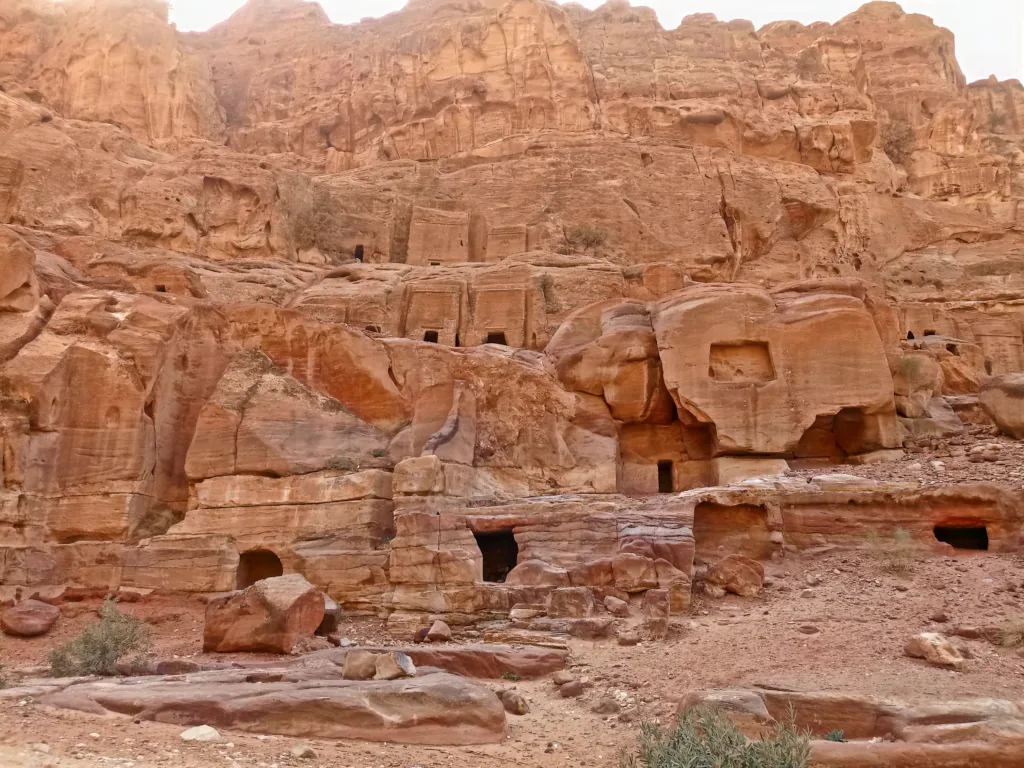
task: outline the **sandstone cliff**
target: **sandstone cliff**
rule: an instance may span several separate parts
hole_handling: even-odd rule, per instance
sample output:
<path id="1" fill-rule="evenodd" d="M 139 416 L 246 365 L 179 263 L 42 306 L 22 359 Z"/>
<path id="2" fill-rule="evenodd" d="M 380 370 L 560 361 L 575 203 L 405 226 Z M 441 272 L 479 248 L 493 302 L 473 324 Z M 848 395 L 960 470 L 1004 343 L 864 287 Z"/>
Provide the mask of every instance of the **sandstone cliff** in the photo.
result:
<path id="1" fill-rule="evenodd" d="M 990 377 L 1024 370 L 1024 89 L 1018 81 L 967 83 L 956 63 L 953 34 L 888 2 L 872 2 L 835 24 L 754 26 L 698 14 L 665 31 L 650 10 L 614 0 L 593 11 L 539 0 L 414 0 L 400 13 L 350 26 L 332 25 L 318 5 L 290 0 L 254 0 L 208 33 L 181 34 L 168 24 L 166 7 L 150 0 L 0 0 L 0 582 L 17 585 L 144 586 L 206 591 L 234 587 L 241 557 L 264 548 L 350 606 L 455 611 L 508 610 L 508 598 L 472 591 L 482 578 L 479 538 L 498 529 L 482 515 L 467 522 L 457 510 L 534 496 L 641 494 L 706 487 L 784 467 L 889 458 L 909 440 L 956 428 L 944 396 L 971 396 Z M 693 539 L 675 512 L 619 498 L 606 509 L 494 512 L 520 527 L 521 553 L 579 565 L 557 539 L 591 537 L 596 559 L 636 549 L 686 575 Z"/>

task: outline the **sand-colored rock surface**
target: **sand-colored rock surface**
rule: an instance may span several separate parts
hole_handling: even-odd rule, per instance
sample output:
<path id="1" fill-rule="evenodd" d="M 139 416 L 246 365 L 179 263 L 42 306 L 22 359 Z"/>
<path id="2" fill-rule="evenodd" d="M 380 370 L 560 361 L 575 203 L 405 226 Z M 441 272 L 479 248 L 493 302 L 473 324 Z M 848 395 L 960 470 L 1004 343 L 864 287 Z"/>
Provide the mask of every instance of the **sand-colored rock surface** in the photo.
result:
<path id="1" fill-rule="evenodd" d="M 5 636 L 0 657 L 65 637 L 86 605 L 109 594 L 141 610 L 150 600 L 204 600 L 206 653 L 334 653 L 335 678 L 294 688 L 317 720 L 366 719 L 367 739 L 496 745 L 505 735 L 503 700 L 523 723 L 587 702 L 625 730 L 638 692 L 607 690 L 594 702 L 587 674 L 555 706 L 515 687 L 565 666 L 580 642 L 637 654 L 676 641 L 706 613 L 737 604 L 754 615 L 797 559 L 834 552 L 838 570 L 869 551 L 897 575 L 923 560 L 1019 556 L 1024 538 L 1024 410 L 1024 91 L 1016 81 L 965 82 L 950 31 L 891 2 L 871 2 L 834 23 L 754 25 L 698 12 L 666 30 L 651 10 L 615 0 L 593 9 L 541 0 L 416 0 L 383 18 L 336 26 L 316 3 L 252 0 L 207 32 L 179 32 L 159 0 L 0 0 L 0 604 L 9 612 L 38 599 L 62 616 L 41 638 Z M 305 726 L 285 713 L 290 688 L 269 689 L 258 720 L 245 721 L 241 682 L 216 718 L 209 676 L 200 681 L 153 680 L 152 718 L 167 720 L 181 701 L 211 714 L 189 725 L 350 739 L 358 728 Z M 902 626 L 891 650 L 913 675 L 926 665 L 903 658 L 904 644 L 959 676 L 992 658 L 964 653 L 951 628 Z M 910 761 L 920 746 L 940 766 L 950 743 L 814 746 L 823 761 Z M 131 685 L 103 681 L 66 687 L 85 711 L 136 712 Z M 833 637 L 823 610 L 792 619 L 805 646 Z M 494 680 L 503 697 L 431 672 L 433 667 Z M 189 658 L 165 659 L 162 674 L 215 673 Z M 465 715 L 465 742 L 449 741 L 446 700 Z M 374 622 L 374 642 L 358 643 L 343 635 L 354 621 Z M 1024 584 L 990 589 L 1006 615 Z M 814 604 L 822 575 L 809 574 L 798 599 Z M 740 669 L 712 687 L 756 684 Z M 493 641 L 518 643 L 530 651 L 481 651 Z M 336 710 L 317 710 L 320 682 Z M 972 629 L 982 636 L 1009 614 Z"/>

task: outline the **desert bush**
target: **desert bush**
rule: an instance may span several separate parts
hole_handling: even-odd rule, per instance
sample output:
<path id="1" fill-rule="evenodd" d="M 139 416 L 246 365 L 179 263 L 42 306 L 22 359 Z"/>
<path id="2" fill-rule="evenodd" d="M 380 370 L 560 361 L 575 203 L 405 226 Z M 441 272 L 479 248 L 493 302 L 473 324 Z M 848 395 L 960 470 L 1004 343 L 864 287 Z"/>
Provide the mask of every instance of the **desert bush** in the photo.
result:
<path id="1" fill-rule="evenodd" d="M 3 665 L 0 665 L 0 689 L 6 688 L 8 684 L 6 677 L 3 670 Z"/>
<path id="2" fill-rule="evenodd" d="M 890 537 L 882 537 L 876 532 L 872 532 L 869 536 L 868 543 L 873 554 L 878 561 L 881 570 L 892 575 L 905 576 L 913 573 L 913 544 L 910 532 L 901 528 L 897 528 Z"/>
<path id="3" fill-rule="evenodd" d="M 884 151 L 894 163 L 903 164 L 908 160 L 914 148 L 916 139 L 913 128 L 907 121 L 896 120 L 887 124 L 882 131 L 882 138 Z"/>
<path id="4" fill-rule="evenodd" d="M 518 673 L 510 671 L 503 672 L 502 678 L 509 681 L 519 681 L 520 677 Z"/>
<path id="5" fill-rule="evenodd" d="M 92 623 L 77 637 L 52 651 L 49 658 L 51 674 L 56 677 L 91 675 L 115 675 L 117 662 L 131 655 L 138 657 L 148 652 L 151 644 L 149 627 L 144 621 L 134 616 L 123 614 L 117 609 L 116 600 L 108 598 L 101 607 L 99 620 Z"/>
<path id="6" fill-rule="evenodd" d="M 825 740 L 834 742 L 845 743 L 846 741 L 843 730 L 837 730 L 833 730 L 827 733 L 824 737 Z"/>
<path id="7" fill-rule="evenodd" d="M 1016 647 L 1024 645 L 1024 617 L 1020 617 L 1011 621 L 1000 630 L 998 637 L 999 644 L 1006 647 Z"/>
<path id="8" fill-rule="evenodd" d="M 587 225 L 581 225 L 570 228 L 565 234 L 565 238 L 567 249 L 574 252 L 593 250 L 605 244 L 608 237 L 607 230 Z"/>
<path id="9" fill-rule="evenodd" d="M 715 708 L 701 707 L 687 712 L 678 719 L 674 728 L 665 729 L 654 723 L 642 723 L 639 750 L 637 754 L 624 754 L 620 762 L 621 768 L 759 768 L 805 768 L 808 764 L 810 752 L 809 736 L 791 724 L 779 724 L 772 736 L 758 740 L 748 740 L 732 722 Z"/>

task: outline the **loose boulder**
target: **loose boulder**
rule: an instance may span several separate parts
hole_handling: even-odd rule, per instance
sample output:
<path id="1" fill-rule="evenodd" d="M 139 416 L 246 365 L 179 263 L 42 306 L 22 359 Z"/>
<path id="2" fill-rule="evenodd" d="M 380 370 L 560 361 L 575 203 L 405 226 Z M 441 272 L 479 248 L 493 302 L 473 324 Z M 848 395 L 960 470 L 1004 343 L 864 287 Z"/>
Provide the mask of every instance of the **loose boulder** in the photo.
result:
<path id="1" fill-rule="evenodd" d="M 1024 373 L 1011 373 L 989 379 L 983 386 L 979 395 L 979 403 L 1004 434 L 1019 440 L 1024 440 Z"/>
<path id="2" fill-rule="evenodd" d="M 412 660 L 407 654 L 397 651 L 377 655 L 375 661 L 375 672 L 373 680 L 393 680 L 408 677 L 415 677 L 417 673 L 416 668 Z"/>
<path id="3" fill-rule="evenodd" d="M 709 567 L 706 580 L 707 585 L 712 588 L 746 597 L 754 597 L 762 590 L 764 578 L 764 568 L 760 563 L 748 557 L 737 554 L 731 554 Z"/>
<path id="4" fill-rule="evenodd" d="M 354 649 L 345 653 L 342 677 L 347 680 L 371 680 L 376 673 L 376 666 L 377 654 L 364 650 Z"/>
<path id="5" fill-rule="evenodd" d="M 431 643 L 442 642 L 446 642 L 451 640 L 452 634 L 450 627 L 443 621 L 437 620 L 433 624 L 429 629 L 426 635 L 426 639 Z"/>
<path id="6" fill-rule="evenodd" d="M 502 690 L 497 694 L 502 703 L 507 713 L 521 716 L 529 713 L 529 707 L 525 698 L 520 694 L 513 690 Z"/>
<path id="7" fill-rule="evenodd" d="M 627 602 L 608 594 L 603 601 L 606 609 L 613 615 L 619 617 L 628 617 L 629 613 L 629 606 Z"/>
<path id="8" fill-rule="evenodd" d="M 905 646 L 904 651 L 908 657 L 922 659 L 932 665 L 958 669 L 962 667 L 964 659 L 960 652 L 942 635 L 938 633 L 925 632 L 911 638 Z"/>
<path id="9" fill-rule="evenodd" d="M 298 573 L 261 580 L 245 589 L 212 600 L 207 606 L 204 630 L 204 652 L 259 652 L 290 653 L 300 640 L 311 638 L 324 619 L 325 603 L 323 594 Z"/>
<path id="10" fill-rule="evenodd" d="M 33 637 L 43 635 L 51 629 L 60 615 L 60 609 L 56 607 L 40 601 L 29 599 L 21 602 L 3 612 L 0 618 L 0 626 L 5 634 L 21 637 Z"/>

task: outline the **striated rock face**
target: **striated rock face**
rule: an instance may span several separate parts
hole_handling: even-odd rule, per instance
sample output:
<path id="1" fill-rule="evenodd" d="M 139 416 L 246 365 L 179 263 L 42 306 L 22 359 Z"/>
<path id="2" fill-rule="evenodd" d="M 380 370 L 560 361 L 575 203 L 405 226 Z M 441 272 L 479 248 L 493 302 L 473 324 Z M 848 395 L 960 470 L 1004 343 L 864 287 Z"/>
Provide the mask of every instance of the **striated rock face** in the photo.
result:
<path id="1" fill-rule="evenodd" d="M 921 441 L 964 436 L 961 413 L 1018 436 L 1020 401 L 1013 384 L 1024 371 L 1024 91 L 1018 82 L 964 82 L 950 32 L 889 2 L 870 3 L 835 24 L 754 26 L 698 14 L 665 31 L 650 10 L 612 1 L 593 11 L 543 0 L 415 0 L 398 13 L 348 26 L 332 25 L 318 5 L 290 0 L 253 0 L 209 33 L 179 34 L 153 0 L 0 0 L 0 580 L 5 588 L 97 594 L 121 588 L 225 592 L 296 573 L 348 611 L 379 613 L 396 633 L 516 615 L 517 632 L 552 626 L 583 636 L 610 629 L 605 605 L 658 605 L 657 626 L 689 607 L 693 564 L 767 559 L 785 547 L 862 541 L 873 528 L 905 527 L 923 547 L 936 526 L 983 526 L 993 551 L 1019 550 L 1020 509 L 1009 489 L 853 489 L 780 480 L 789 469 L 892 459 Z"/>

